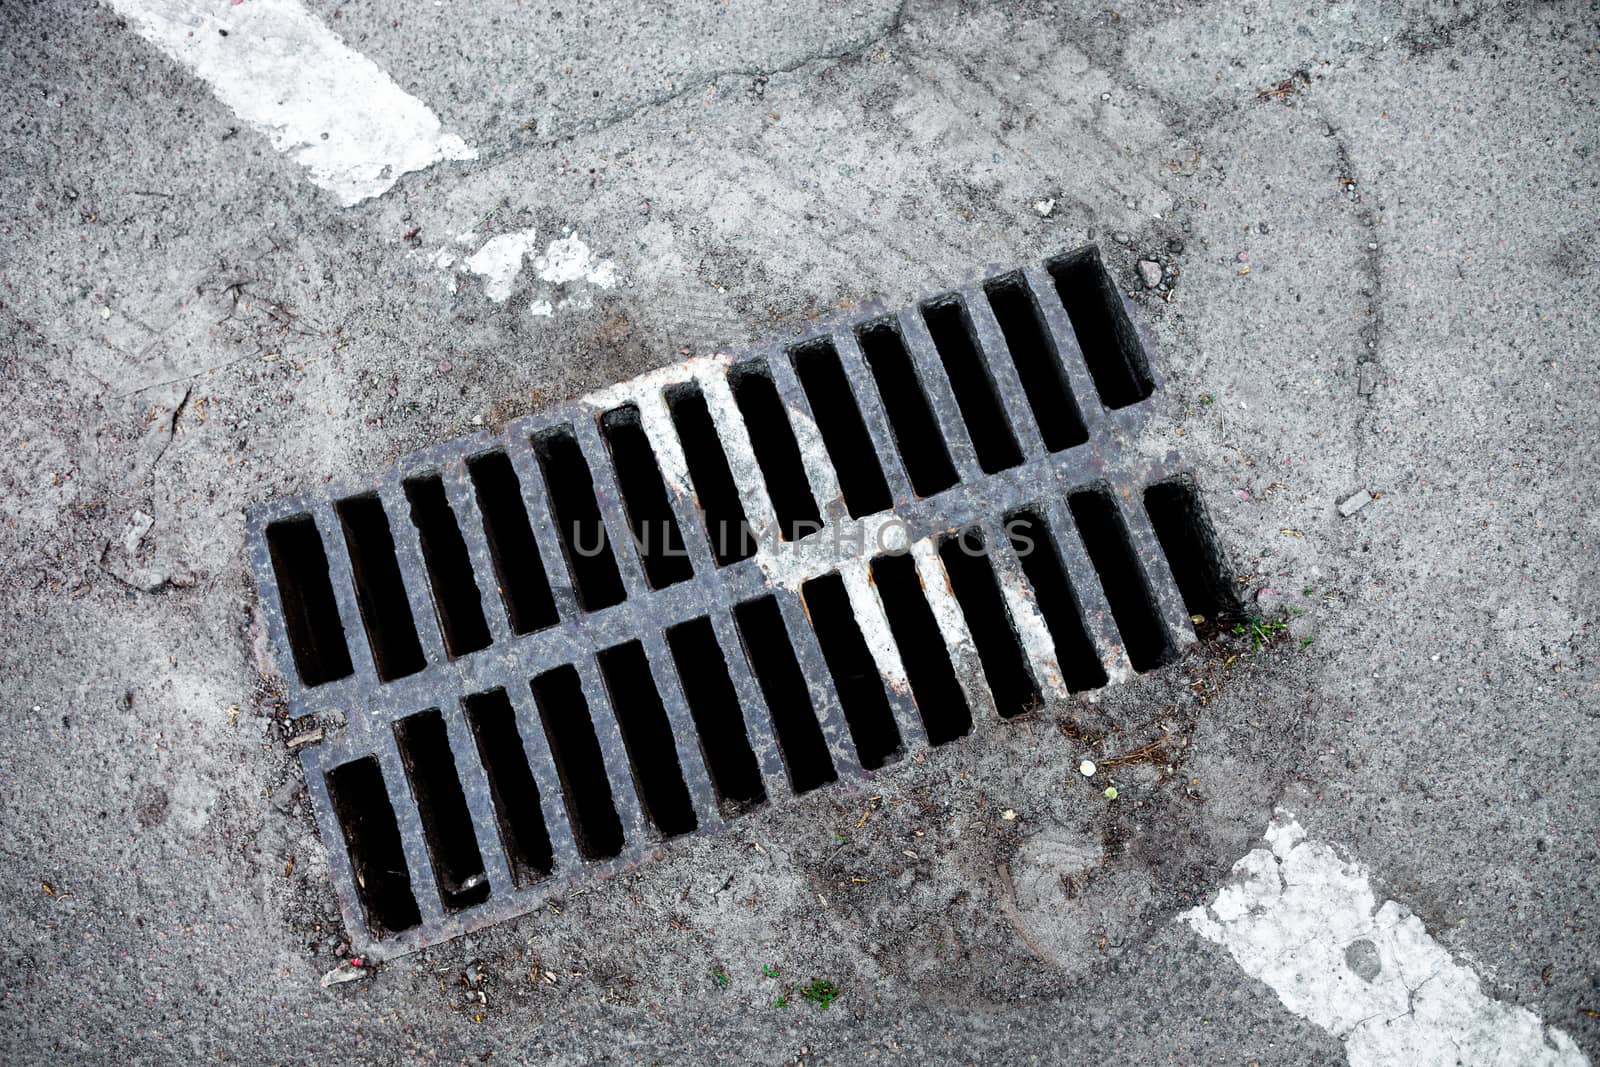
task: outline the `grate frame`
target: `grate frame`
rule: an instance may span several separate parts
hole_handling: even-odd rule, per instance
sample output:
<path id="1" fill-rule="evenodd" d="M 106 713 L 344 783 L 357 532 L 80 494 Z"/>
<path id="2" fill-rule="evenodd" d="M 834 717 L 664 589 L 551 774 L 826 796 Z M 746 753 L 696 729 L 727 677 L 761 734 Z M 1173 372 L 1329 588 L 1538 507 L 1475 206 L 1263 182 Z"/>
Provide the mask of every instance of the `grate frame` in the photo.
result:
<path id="1" fill-rule="evenodd" d="M 734 605 L 775 594 L 840 786 L 892 772 L 903 758 L 930 745 L 867 567 L 876 551 L 849 558 L 850 533 L 882 531 L 886 515 L 903 524 L 918 574 L 971 711 L 973 735 L 1005 727 L 937 555 L 938 540 L 970 526 L 982 529 L 1011 623 L 1045 703 L 1095 699 L 1095 692 L 1068 694 L 1048 631 L 1003 526 L 1005 514 L 1029 507 L 1046 523 L 1110 685 L 1132 676 L 1122 638 L 1068 506 L 1071 494 L 1100 488 L 1116 509 L 1172 653 L 1197 640 L 1188 612 L 1143 503 L 1146 487 L 1188 476 L 1176 454 L 1152 455 L 1134 444 L 1164 386 L 1150 337 L 1089 246 L 1041 263 L 985 270 L 963 286 L 941 289 L 900 310 L 875 301 L 780 343 L 682 361 L 506 425 L 419 449 L 380 473 L 257 506 L 246 515 L 245 550 L 259 591 L 258 616 L 278 667 L 290 718 L 323 717 L 344 724 L 299 752 L 338 903 L 354 942 L 375 959 L 409 952 L 529 911 L 572 885 L 636 867 L 669 845 L 645 817 L 596 655 L 616 645 L 641 640 L 671 731 L 699 833 L 716 833 L 734 815 L 719 804 L 665 637 L 668 627 L 707 615 L 726 662 L 770 804 L 793 796 L 768 709 L 735 626 Z M 788 414 L 823 530 L 720 568 L 715 564 L 665 398 L 666 390 L 693 381 L 705 395 L 750 524 L 762 539 L 775 537 L 776 513 L 727 379 L 731 368 L 763 364 Z M 489 886 L 487 901 L 458 911 L 445 908 L 393 725 L 431 708 L 443 718 Z M 577 668 L 625 842 L 617 856 L 587 861 L 580 854 L 530 683 L 536 676 L 568 665 Z M 799 592 L 802 581 L 837 571 L 883 679 L 902 748 L 875 772 L 861 768 L 835 687 Z M 405 931 L 383 933 L 369 918 L 326 778 L 335 767 L 375 756 L 394 815 L 421 922 Z M 380 682 L 354 592 L 352 561 L 334 506 L 339 500 L 375 493 L 387 515 L 403 587 L 426 663 L 417 673 Z M 542 880 L 516 885 L 464 700 L 499 688 L 511 701 L 553 852 L 553 871 Z M 352 671 L 312 687 L 302 684 L 267 534 L 272 524 L 304 516 L 319 531 Z M 626 597 L 620 604 L 581 612 L 533 442 L 569 427 L 586 462 Z M 510 459 L 559 619 L 553 626 L 514 635 L 501 595 L 468 460 L 499 450 Z M 694 573 L 652 590 L 634 542 L 599 418 L 627 404 L 637 405 Z M 791 354 L 824 341 L 833 345 L 893 500 L 890 511 L 851 519 Z M 956 470 L 956 485 L 927 497 L 916 497 L 855 330 L 888 319 L 898 328 Z M 490 637 L 488 647 L 451 658 L 447 653 L 404 483 L 437 476 L 465 543 Z M 1150 395 L 1114 409 L 1103 404 L 1050 267 L 1090 257 L 1135 342 Z M 1020 278 L 1063 368 L 1087 441 L 1050 453 L 984 287 Z M 964 305 L 972 336 L 1023 458 L 1014 468 L 984 474 L 921 310 L 954 299 Z"/>

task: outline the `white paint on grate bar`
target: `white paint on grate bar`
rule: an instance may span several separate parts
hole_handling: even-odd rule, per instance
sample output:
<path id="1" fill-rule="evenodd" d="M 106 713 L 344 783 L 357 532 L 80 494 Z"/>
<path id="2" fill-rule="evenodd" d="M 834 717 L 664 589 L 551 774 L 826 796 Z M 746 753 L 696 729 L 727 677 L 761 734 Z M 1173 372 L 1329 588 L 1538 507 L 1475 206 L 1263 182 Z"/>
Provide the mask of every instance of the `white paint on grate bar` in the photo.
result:
<path id="1" fill-rule="evenodd" d="M 977 689 L 983 676 L 975 645 L 932 539 L 924 538 L 912 543 L 910 549 L 926 599 L 945 644 L 950 653 L 959 683 L 973 712 L 974 731 L 981 728 L 984 717 L 978 713 L 981 708 L 994 709 L 994 703 L 986 688 Z"/>
<path id="2" fill-rule="evenodd" d="M 1064 700 L 1069 696 L 1052 637 L 1035 601 L 1033 592 L 1027 584 L 1012 545 L 1005 541 L 1003 532 L 1001 538 L 989 544 L 989 556 L 1013 626 L 1034 676 L 1046 693 Z"/>
<path id="3" fill-rule="evenodd" d="M 834 467 L 826 449 L 820 430 L 813 419 L 796 407 L 787 407 L 786 411 L 798 445 L 809 484 L 823 517 L 827 520 L 829 505 L 842 501 L 842 493 Z"/>
<path id="4" fill-rule="evenodd" d="M 734 360 L 725 354 L 715 354 L 686 360 L 586 395 L 582 402 L 598 414 L 626 404 L 636 405 L 665 482 L 679 497 L 694 496 L 687 463 L 662 394 L 673 385 L 694 382 L 700 386 L 757 541 L 754 560 L 771 586 L 797 592 L 805 581 L 837 570 L 842 577 L 856 621 L 886 685 L 898 693 L 909 692 L 909 680 L 880 598 L 869 578 L 870 559 L 888 552 L 910 551 L 926 598 L 973 710 L 994 707 L 982 679 L 981 661 L 938 555 L 934 537 L 910 542 L 907 524 L 894 509 L 852 520 L 840 511 L 821 530 L 794 542 L 778 539 L 776 515 L 743 418 L 726 377 Z M 1012 548 L 1002 541 L 991 545 L 991 560 L 1010 615 L 1032 670 L 1050 696 L 1068 697 L 1052 637 L 1032 598 Z M 838 498 L 837 479 L 815 423 L 790 407 L 789 414 L 814 492 L 821 498 Z M 1114 668 L 1127 663 L 1124 656 L 1107 665 L 1116 681 L 1124 676 Z"/>
<path id="5" fill-rule="evenodd" d="M 401 176 L 445 160 L 474 160 L 478 154 L 458 136 L 445 132 L 436 114 L 424 102 L 408 94 L 379 66 L 351 48 L 296 0 L 251 0 L 246 4 L 208 0 L 106 0 L 143 37 L 210 85 L 212 92 L 242 120 L 266 132 L 275 148 L 306 168 L 312 183 L 333 193 L 343 207 L 384 194 Z"/>
<path id="6" fill-rule="evenodd" d="M 869 560 L 859 560 L 840 566 L 839 571 L 852 611 L 868 649 L 882 677 L 892 691 L 902 694 L 910 693 L 909 680 L 882 606 L 874 594 L 869 573 Z"/>

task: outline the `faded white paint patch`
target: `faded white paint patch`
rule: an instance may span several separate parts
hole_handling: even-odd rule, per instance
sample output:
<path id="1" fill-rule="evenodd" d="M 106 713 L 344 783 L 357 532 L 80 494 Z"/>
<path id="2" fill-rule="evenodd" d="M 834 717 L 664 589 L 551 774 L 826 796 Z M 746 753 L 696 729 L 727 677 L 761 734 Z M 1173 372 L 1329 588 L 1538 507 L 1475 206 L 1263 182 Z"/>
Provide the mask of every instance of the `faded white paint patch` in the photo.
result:
<path id="1" fill-rule="evenodd" d="M 484 293 L 494 302 L 503 303 L 510 297 L 517 277 L 521 271 L 524 258 L 533 245 L 535 237 L 535 229 L 529 229 L 498 235 L 489 239 L 471 256 L 462 262 L 463 268 L 484 278 Z"/>
<path id="2" fill-rule="evenodd" d="M 447 245 L 427 257 L 428 264 L 438 269 L 473 273 L 484 279 L 484 294 L 495 303 L 505 303 L 516 289 L 530 255 L 535 276 L 530 287 L 528 314 L 540 318 L 552 317 L 559 309 L 592 307 L 592 290 L 613 288 L 620 282 L 617 268 L 610 259 L 597 259 L 583 240 L 571 235 L 552 241 L 542 254 L 535 255 L 535 228 L 494 235 L 483 242 L 474 253 L 461 260 Z M 470 245 L 479 241 L 473 230 L 456 235 L 455 242 Z M 450 292 L 456 292 L 456 277 L 451 277 Z"/>
<path id="3" fill-rule="evenodd" d="M 425 103 L 403 91 L 385 71 L 346 44 L 296 0 L 256 0 L 234 5 L 219 0 L 106 0 L 143 37 L 208 83 L 217 98 L 246 122 L 266 132 L 275 148 L 306 168 L 311 182 L 333 193 L 344 207 L 384 193 L 403 175 L 445 160 L 474 160 L 478 154 L 459 137 L 444 131 L 438 117 Z"/>
<path id="4" fill-rule="evenodd" d="M 550 243 L 544 255 L 536 259 L 534 267 L 544 281 L 557 286 L 583 282 L 604 289 L 614 288 L 618 281 L 617 269 L 611 260 L 596 258 L 587 244 L 574 234 Z"/>
<path id="5" fill-rule="evenodd" d="M 1232 880 L 1209 906 L 1190 909 L 1181 918 L 1205 937 L 1225 946 L 1245 971 L 1270 986 L 1289 1010 L 1323 1027 L 1342 1041 L 1353 1067 L 1406 1064 L 1410 1067 L 1451 1067 L 1463 1063 L 1478 1065 L 1578 1067 L 1589 1062 L 1569 1036 L 1525 1010 L 1487 997 L 1475 972 L 1455 962 L 1407 909 L 1393 901 L 1377 902 L 1364 867 L 1341 860 L 1329 845 L 1309 840 L 1292 813 L 1279 807 L 1264 836 L 1269 847 L 1254 849 L 1234 865 Z"/>

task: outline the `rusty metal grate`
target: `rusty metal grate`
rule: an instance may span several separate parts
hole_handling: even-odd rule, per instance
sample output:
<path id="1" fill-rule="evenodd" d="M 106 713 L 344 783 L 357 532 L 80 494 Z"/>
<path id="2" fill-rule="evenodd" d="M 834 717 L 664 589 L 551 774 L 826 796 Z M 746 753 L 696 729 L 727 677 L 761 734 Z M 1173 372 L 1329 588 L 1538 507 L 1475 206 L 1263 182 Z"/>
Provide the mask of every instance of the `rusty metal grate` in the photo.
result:
<path id="1" fill-rule="evenodd" d="M 765 802 L 878 772 L 906 756 L 1159 666 L 1196 638 L 1189 617 L 1227 602 L 1226 566 L 1182 471 L 1130 448 L 1156 384 L 1148 353 L 1094 247 L 737 358 L 711 356 L 673 365 L 507 427 L 424 449 L 372 481 L 266 505 L 250 515 L 246 537 L 265 625 L 288 682 L 291 714 L 344 723 L 300 752 L 340 905 L 355 940 L 381 956 L 405 952 L 529 910 L 559 887 L 638 864 L 678 834 L 711 832 Z"/>

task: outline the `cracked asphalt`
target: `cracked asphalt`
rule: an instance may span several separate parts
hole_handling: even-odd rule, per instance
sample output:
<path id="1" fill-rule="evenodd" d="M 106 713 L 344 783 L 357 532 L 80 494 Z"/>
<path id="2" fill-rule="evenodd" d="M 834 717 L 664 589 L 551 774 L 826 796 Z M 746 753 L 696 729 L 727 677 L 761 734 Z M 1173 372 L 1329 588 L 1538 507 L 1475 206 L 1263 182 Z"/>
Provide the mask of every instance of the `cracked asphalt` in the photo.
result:
<path id="1" fill-rule="evenodd" d="M 1176 916 L 1212 898 L 1282 804 L 1415 917 L 1490 996 L 1565 1032 L 1592 1061 L 1600 1051 L 1600 686 L 1595 663 L 1600 312 L 1595 312 L 1600 60 L 1594 3 L 1424 5 L 690 3 L 610 10 L 561 3 L 306 2 L 304 6 L 478 152 L 403 174 L 385 194 L 346 208 L 109 7 L 0 0 L 0 384 L 0 678 L 0 857 L 0 1044 L 8 1060 L 100 1062 L 802 1062 L 1340 1064 L 1356 1055 Z M 1096 241 L 1150 333 L 1164 387 L 1137 447 L 1180 454 L 1192 471 L 1254 612 L 1288 621 L 1288 637 L 1259 650 L 1229 633 L 1085 706 L 1056 706 L 882 774 L 867 792 L 820 790 L 484 932 L 385 963 L 365 980 L 321 988 L 345 940 L 243 564 L 243 513 L 254 503 L 379 471 L 401 455 L 701 352 L 736 351 L 876 298 L 898 307 L 918 294 Z M 539 249 L 571 236 L 614 266 L 619 283 L 552 282 L 526 267 L 503 303 L 440 253 L 531 229 Z M 1115 802 L 1077 773 L 1079 759 L 1132 753 L 1165 737 L 1164 758 L 1119 767 Z M 792 992 L 818 976 L 840 989 L 827 1011 Z"/>

